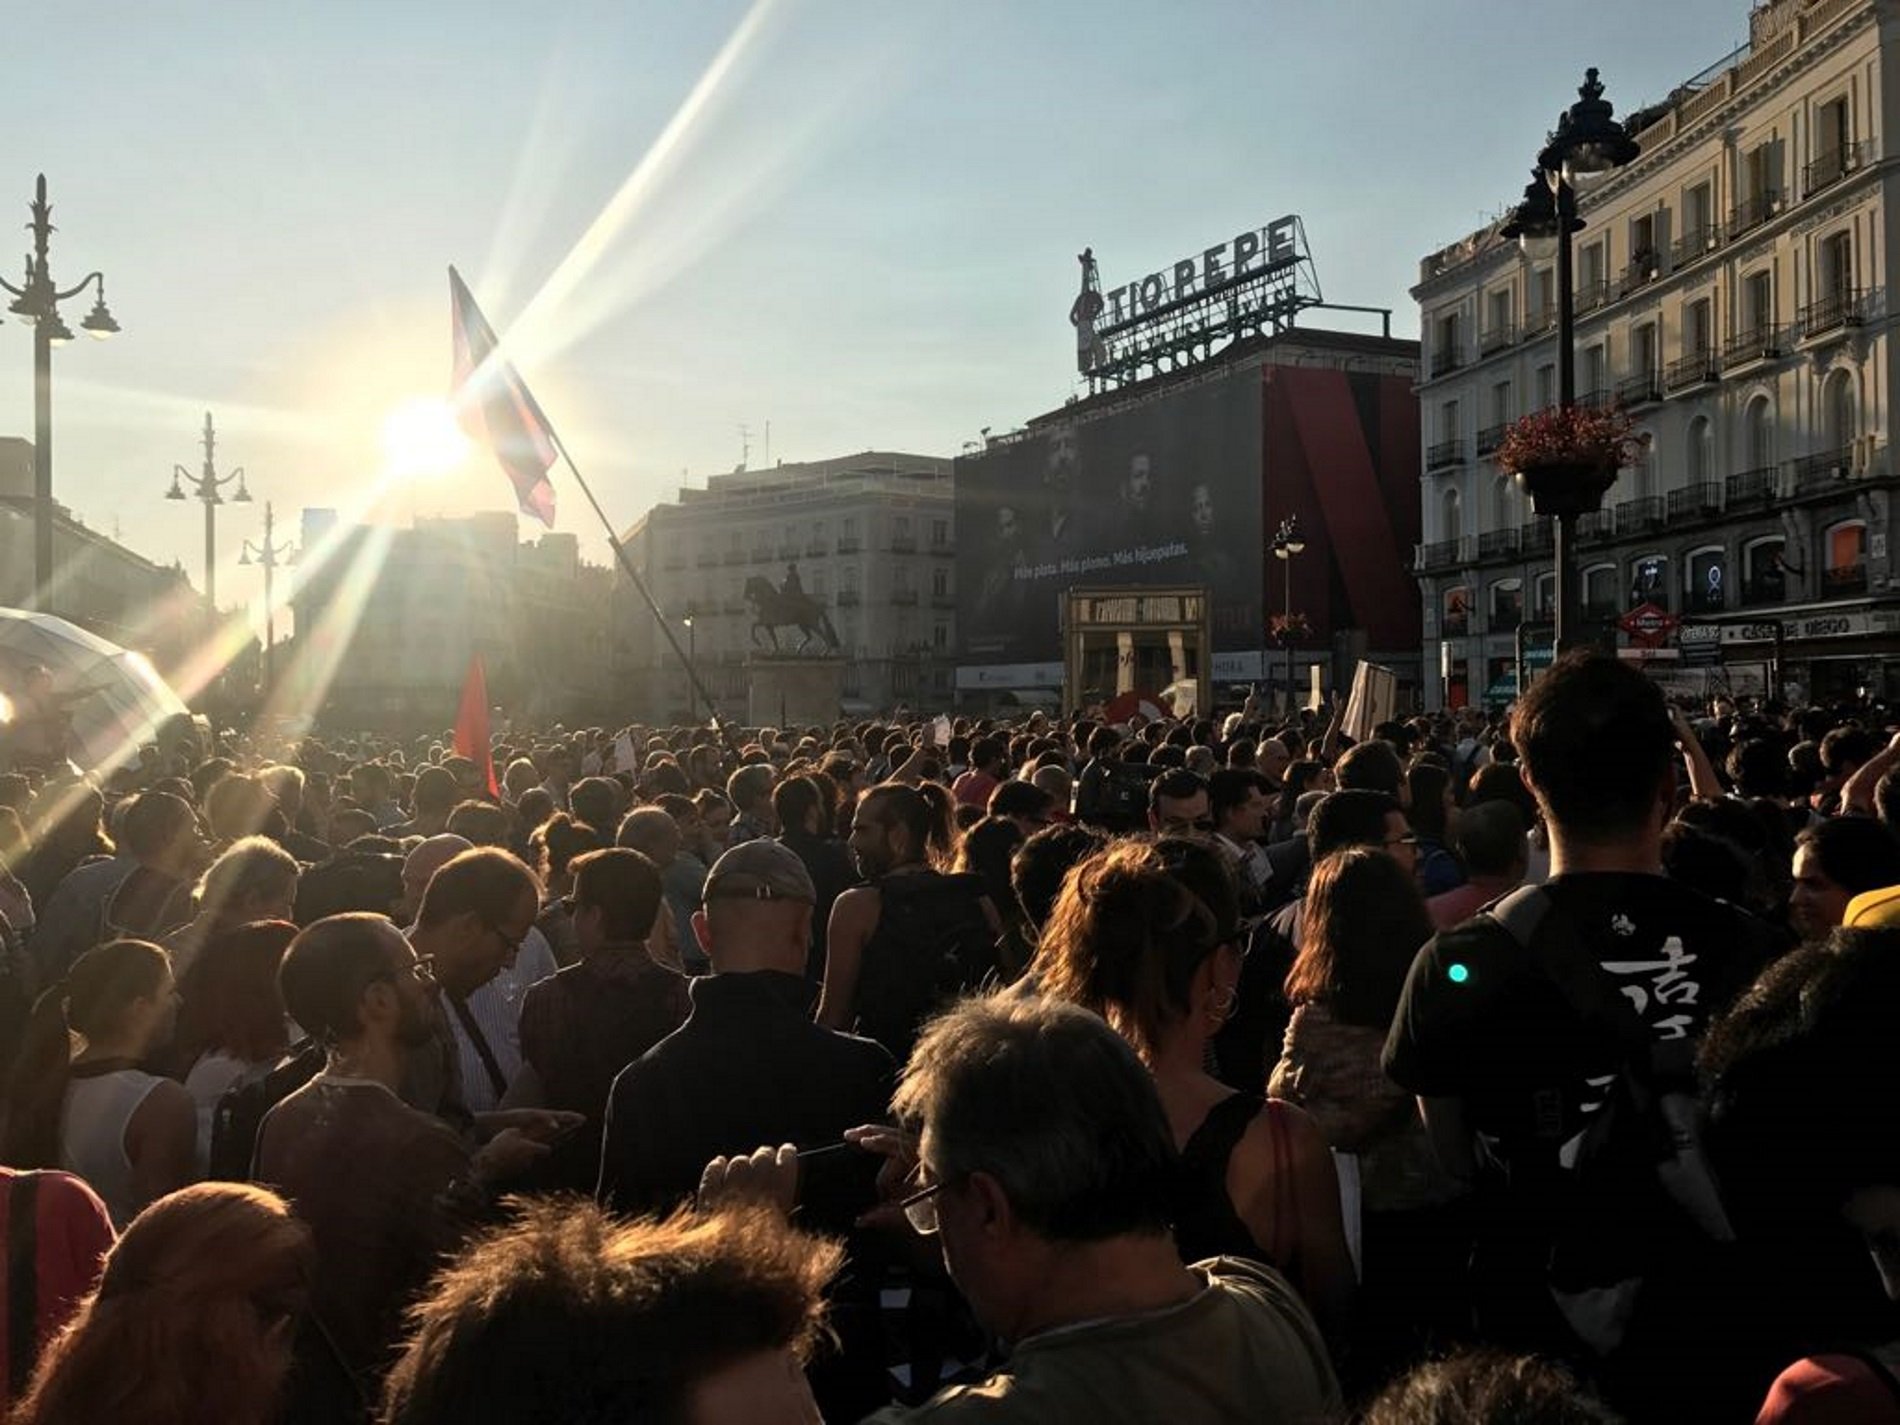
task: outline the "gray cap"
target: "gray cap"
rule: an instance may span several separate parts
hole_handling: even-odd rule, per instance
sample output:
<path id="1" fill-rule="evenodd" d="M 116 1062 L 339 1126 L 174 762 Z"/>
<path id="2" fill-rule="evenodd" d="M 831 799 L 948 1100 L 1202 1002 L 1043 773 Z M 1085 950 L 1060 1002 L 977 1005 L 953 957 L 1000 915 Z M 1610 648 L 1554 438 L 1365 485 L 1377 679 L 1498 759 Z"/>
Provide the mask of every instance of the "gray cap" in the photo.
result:
<path id="1" fill-rule="evenodd" d="M 743 843 L 720 855 L 704 883 L 703 896 L 706 903 L 718 898 L 797 901 L 815 905 L 816 891 L 807 869 L 797 854 L 777 841 L 762 838 Z"/>

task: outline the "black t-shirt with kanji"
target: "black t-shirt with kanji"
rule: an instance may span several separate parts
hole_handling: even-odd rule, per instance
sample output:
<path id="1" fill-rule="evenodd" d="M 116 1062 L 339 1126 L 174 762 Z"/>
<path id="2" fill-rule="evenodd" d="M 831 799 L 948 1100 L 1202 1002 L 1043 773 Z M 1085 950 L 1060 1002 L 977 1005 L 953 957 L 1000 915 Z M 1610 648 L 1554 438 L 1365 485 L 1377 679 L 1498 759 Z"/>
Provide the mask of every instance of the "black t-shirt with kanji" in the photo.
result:
<path id="1" fill-rule="evenodd" d="M 1748 986 L 1777 950 L 1770 929 L 1753 915 L 1659 875 L 1603 872 L 1562 875 L 1543 887 L 1553 902 L 1529 952 L 1502 926 L 1482 916 L 1434 936 L 1414 960 L 1384 1049 L 1384 1068 L 1394 1081 L 1419 1096 L 1463 1099 L 1470 1128 L 1502 1138 L 1567 1136 L 1627 1058 L 1628 1046 L 1600 1016 L 1588 1021 L 1551 976 L 1536 948 L 1558 920 L 1595 962 L 1609 991 L 1621 994 L 1660 1046 L 1692 1047 L 1712 1018 Z M 1563 1123 L 1549 1122 L 1553 1104 L 1561 1104 Z"/>

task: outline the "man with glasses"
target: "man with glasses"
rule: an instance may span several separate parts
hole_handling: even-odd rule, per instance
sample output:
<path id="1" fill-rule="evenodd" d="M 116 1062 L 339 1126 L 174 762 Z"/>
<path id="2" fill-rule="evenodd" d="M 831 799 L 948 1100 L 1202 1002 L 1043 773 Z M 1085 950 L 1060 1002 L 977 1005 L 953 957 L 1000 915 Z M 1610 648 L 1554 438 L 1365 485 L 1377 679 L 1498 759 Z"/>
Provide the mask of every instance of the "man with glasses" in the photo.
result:
<path id="1" fill-rule="evenodd" d="M 1149 786 L 1149 826 L 1152 831 L 1164 835 L 1209 835 L 1214 829 L 1208 783 L 1200 774 L 1177 767 L 1160 775 Z"/>
<path id="2" fill-rule="evenodd" d="M 508 851 L 485 847 L 458 853 L 429 878 L 410 938 L 418 954 L 433 963 L 444 1025 L 442 1042 L 453 1049 L 446 1062 L 420 1063 L 408 1083 L 410 1102 L 426 1105 L 435 1100 L 479 1114 L 497 1109 L 521 1066 L 519 1019 L 521 998 L 532 983 L 555 973 L 551 954 L 530 964 L 517 964 L 517 956 L 533 931 L 540 900 L 540 884 L 526 866 Z M 477 993 L 509 972 L 502 993 Z"/>

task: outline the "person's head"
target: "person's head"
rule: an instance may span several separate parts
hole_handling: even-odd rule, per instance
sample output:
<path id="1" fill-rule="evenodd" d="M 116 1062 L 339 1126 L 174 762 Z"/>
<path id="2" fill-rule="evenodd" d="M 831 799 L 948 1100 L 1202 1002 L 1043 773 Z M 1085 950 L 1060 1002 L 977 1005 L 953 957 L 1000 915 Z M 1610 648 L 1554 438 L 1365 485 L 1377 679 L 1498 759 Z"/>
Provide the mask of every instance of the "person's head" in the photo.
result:
<path id="1" fill-rule="evenodd" d="M 449 814 L 462 799 L 462 789 L 452 771 L 439 765 L 426 765 L 417 771 L 411 797 L 411 804 L 415 820 L 426 828 L 439 828 L 445 825 Z"/>
<path id="2" fill-rule="evenodd" d="M 1096 1248 L 1126 1238 L 1165 1238 L 1173 1217 L 1172 1186 L 1177 1170 L 1173 1138 L 1152 1079 L 1126 1041 L 1089 1010 L 1055 999 L 1003 995 L 965 1000 L 927 1025 L 904 1071 L 893 1105 L 897 1118 L 919 1132 L 919 1190 L 935 1189 L 912 1211 L 938 1233 L 949 1272 L 985 1328 L 1009 1341 L 1022 1333 L 1026 1303 L 1044 1294 L 1052 1265 L 1077 1248 Z"/>
<path id="3" fill-rule="evenodd" d="M 1306 831 L 1311 862 L 1316 866 L 1325 857 L 1348 846 L 1359 845 L 1381 849 L 1411 875 L 1416 866 L 1417 840 L 1397 799 L 1387 793 L 1358 789 L 1344 789 L 1324 795 L 1309 814 Z"/>
<path id="4" fill-rule="evenodd" d="M 1098 1012 L 1151 1063 L 1166 1042 L 1182 1031 L 1211 1036 L 1231 1010 L 1240 968 L 1240 955 L 1222 936 L 1214 912 L 1174 874 L 1158 846 L 1133 840 L 1116 843 L 1079 866 L 1065 883 L 1042 937 L 1036 960 L 1042 992 Z"/>
<path id="5" fill-rule="evenodd" d="M 1121 495 L 1126 511 L 1132 515 L 1146 515 L 1150 504 L 1153 486 L 1151 458 L 1148 454 L 1138 453 L 1131 457 L 1128 473 L 1122 487 Z"/>
<path id="6" fill-rule="evenodd" d="M 275 800 L 261 777 L 235 773 L 223 778 L 210 788 L 204 799 L 206 819 L 213 841 L 228 842 L 260 832 L 276 806 Z"/>
<path id="7" fill-rule="evenodd" d="M 621 791 L 618 783 L 611 778 L 596 776 L 585 778 L 574 784 L 569 794 L 569 804 L 575 820 L 595 830 L 604 838 L 614 830 L 622 803 Z"/>
<path id="8" fill-rule="evenodd" d="M 925 863 L 930 856 L 933 827 L 938 818 L 938 811 L 920 791 L 901 783 L 887 782 L 874 785 L 859 800 L 854 811 L 847 845 L 861 874 L 871 881 L 901 868 Z"/>
<path id="9" fill-rule="evenodd" d="M 640 851 L 621 846 L 588 852 L 576 858 L 571 865 L 573 886 L 569 899 L 580 950 L 586 955 L 607 944 L 643 943 L 652 934 L 664 894 L 658 866 Z"/>
<path id="10" fill-rule="evenodd" d="M 81 1302 L 67 1329 L 50 1343 L 36 1370 L 28 1395 L 9 1419 L 16 1425 L 63 1425 L 67 1422 L 133 1420 L 158 1425 L 187 1425 L 207 1418 L 207 1403 L 215 1401 L 215 1418 L 226 1425 L 266 1425 L 278 1418 L 298 1321 L 305 1307 L 315 1254 L 311 1234 L 278 1195 L 253 1185 L 204 1182 L 158 1198 L 134 1219 L 106 1256 L 97 1288 Z"/>
<path id="11" fill-rule="evenodd" d="M 784 777 L 772 790 L 771 799 L 777 825 L 782 831 L 817 836 L 824 831 L 830 803 L 818 781 L 808 775 Z"/>
<path id="12" fill-rule="evenodd" d="M 1194 773 L 1181 768 L 1163 772 L 1154 778 L 1149 787 L 1149 825 L 1151 830 L 1165 834 L 1205 834 L 1213 829 L 1207 780 Z"/>
<path id="13" fill-rule="evenodd" d="M 1516 805 L 1507 801 L 1492 801 L 1462 810 L 1458 819 L 1456 839 L 1468 872 L 1473 878 L 1522 879 L 1528 861 L 1527 830 L 1524 818 Z"/>
<path id="14" fill-rule="evenodd" d="M 1730 749 L 1726 759 L 1726 768 L 1738 794 L 1747 798 L 1785 796 L 1788 790 L 1789 769 L 1783 745 L 1766 737 L 1748 737 L 1736 742 Z"/>
<path id="15" fill-rule="evenodd" d="M 1057 809 L 1054 798 L 1042 787 L 1026 781 L 1012 779 L 1001 783 L 991 792 L 987 805 L 987 816 L 1013 822 L 1024 837 L 1030 836 L 1053 821 Z M 1066 801 L 1062 809 L 1067 810 Z"/>
<path id="16" fill-rule="evenodd" d="M 327 840 L 334 846 L 341 849 L 364 837 L 374 835 L 379 827 L 375 816 L 363 808 L 352 805 L 335 807 L 330 814 L 327 829 Z"/>
<path id="17" fill-rule="evenodd" d="M 439 869 L 460 854 L 474 848 L 465 837 L 445 832 L 424 839 L 407 854 L 402 863 L 403 898 L 399 918 L 406 922 L 413 921 L 429 882 Z"/>
<path id="18" fill-rule="evenodd" d="M 1510 730 L 1524 777 L 1554 834 L 1587 845 L 1617 845 L 1659 836 L 1670 814 L 1676 785 L 1673 765 L 1676 737 L 1662 690 L 1639 669 L 1618 659 L 1578 650 L 1555 661 L 1514 707 Z"/>
<path id="19" fill-rule="evenodd" d="M 769 762 L 758 762 L 739 768 L 727 780 L 726 793 L 736 813 L 766 824 L 771 825 L 771 793 L 777 779 L 777 772 Z"/>
<path id="20" fill-rule="evenodd" d="M 1410 824 L 1417 833 L 1442 842 L 1449 839 L 1454 821 L 1455 806 L 1450 773 L 1443 765 L 1431 760 L 1415 759 L 1405 771 L 1408 796 L 1407 812 Z"/>
<path id="21" fill-rule="evenodd" d="M 427 1043 L 434 1032 L 430 998 L 433 980 L 403 934 L 385 916 L 360 912 L 327 917 L 300 931 L 284 953 L 278 969 L 278 988 L 285 1010 L 308 1035 L 334 1050 L 366 1043 L 393 1050 Z"/>
<path id="22" fill-rule="evenodd" d="M 502 786 L 505 797 L 511 801 L 517 801 L 527 791 L 539 784 L 540 776 L 532 760 L 526 757 L 518 757 L 508 763 L 502 776 Z"/>
<path id="23" fill-rule="evenodd" d="M 208 936 L 182 986 L 176 1041 L 187 1041 L 192 1052 L 221 1052 L 247 1063 L 274 1062 L 286 1046 L 289 1038 L 277 975 L 282 959 L 298 928 L 286 919 L 267 919 L 233 926 Z"/>
<path id="24" fill-rule="evenodd" d="M 262 920 L 288 920 L 292 916 L 300 874 L 299 862 L 274 842 L 264 836 L 254 835 L 239 839 L 213 861 L 197 885 L 197 905 L 200 916 L 209 916 L 214 923 L 227 926 Z"/>
<path id="25" fill-rule="evenodd" d="M 514 1425 L 520 1421 L 666 1422 L 670 1425 L 815 1425 L 818 1417 L 801 1368 L 823 1329 L 823 1288 L 842 1263 L 840 1247 L 804 1236 L 765 1211 L 682 1212 L 663 1220 L 618 1221 L 590 1202 L 548 1202 L 526 1206 L 511 1224 L 473 1242 L 438 1275 L 411 1313 L 412 1336 L 388 1377 L 381 1420 L 387 1425 Z"/>
<path id="26" fill-rule="evenodd" d="M 1207 779 L 1210 807 L 1215 830 L 1237 842 L 1251 842 L 1264 835 L 1266 819 L 1271 809 L 1270 784 L 1265 774 L 1257 770 L 1241 768 L 1222 768 Z"/>
<path id="27" fill-rule="evenodd" d="M 1708 1088 L 1708 1146 L 1737 1230 L 1745 1240 L 1816 1240 L 1821 1231 L 1845 1223 L 1865 1236 L 1888 1296 L 1900 1300 L 1900 1138 L 1890 1128 L 1900 1117 L 1900 1041 L 1892 1029 L 1892 1006 L 1900 1000 L 1900 929 L 1840 929 L 1779 959 L 1708 1031 L 1699 1057 Z"/>
<path id="28" fill-rule="evenodd" d="M 1011 885 L 1031 926 L 1039 929 L 1046 924 L 1070 870 L 1104 846 L 1106 840 L 1101 832 L 1080 822 L 1048 826 L 1036 832 L 1017 847 L 1011 859 Z"/>
<path id="29" fill-rule="evenodd" d="M 1880 743 L 1873 734 L 1858 726 L 1843 726 L 1830 729 L 1819 743 L 1819 754 L 1822 767 L 1827 777 L 1838 782 L 1847 778 L 1878 751 Z"/>
<path id="30" fill-rule="evenodd" d="M 365 806 L 374 807 L 390 799 L 392 788 L 392 781 L 389 769 L 378 763 L 370 762 L 355 767 L 349 775 L 351 793 L 355 800 Z"/>
<path id="31" fill-rule="evenodd" d="M 529 860 L 536 872 L 556 894 L 566 886 L 570 866 L 574 858 L 589 851 L 601 849 L 609 843 L 595 827 L 564 812 L 555 812 L 529 839 Z"/>
<path id="32" fill-rule="evenodd" d="M 1403 765 L 1396 749 L 1387 741 L 1375 738 L 1360 743 L 1349 749 L 1340 757 L 1335 767 L 1336 787 L 1341 790 L 1365 790 L 1381 792 L 1403 803 L 1405 792 Z"/>
<path id="33" fill-rule="evenodd" d="M 680 824 L 665 810 L 657 806 L 635 807 L 622 819 L 616 834 L 616 845 L 639 851 L 660 868 L 665 869 L 678 857 L 685 843 Z"/>
<path id="34" fill-rule="evenodd" d="M 1340 1022 L 1382 1030 L 1389 1028 L 1415 954 L 1433 935 L 1433 925 L 1412 876 L 1389 856 L 1370 846 L 1354 845 L 1333 852 L 1314 864 L 1304 899 L 1298 953 L 1284 986 L 1289 1004 L 1320 1003 Z"/>
<path id="35" fill-rule="evenodd" d="M 445 828 L 447 832 L 463 837 L 476 847 L 504 847 L 509 843 L 512 827 L 510 813 L 503 807 L 477 800 L 467 800 L 457 804 L 450 812 Z"/>
<path id="36" fill-rule="evenodd" d="M 810 924 L 818 895 L 804 863 L 790 848 L 770 839 L 758 839 L 732 848 L 718 858 L 705 879 L 702 908 L 693 916 L 693 931 L 716 973 L 743 973 L 762 969 L 802 974 L 810 949 Z"/>
<path id="37" fill-rule="evenodd" d="M 983 736 L 976 739 L 970 744 L 969 765 L 973 770 L 995 777 L 1000 777 L 1007 768 L 1007 744 L 1001 737 Z"/>
<path id="38" fill-rule="evenodd" d="M 1389 1384 L 1368 1407 L 1362 1425 L 1514 1425 L 1621 1425 L 1621 1419 L 1569 1370 L 1555 1361 L 1533 1356 L 1513 1356 L 1487 1349 L 1464 1351 L 1442 1359 L 1427 1360 Z"/>
<path id="39" fill-rule="evenodd" d="M 125 810 L 119 824 L 119 847 L 143 865 L 181 878 L 195 868 L 198 852 L 198 836 L 191 804 L 181 797 L 164 791 L 147 791 L 136 796 Z"/>
<path id="40" fill-rule="evenodd" d="M 1268 782 L 1271 787 L 1282 784 L 1286 774 L 1294 759 L 1287 743 L 1279 737 L 1272 737 L 1260 742 L 1255 750 L 1254 767 Z"/>
<path id="41" fill-rule="evenodd" d="M 1209 485 L 1204 482 L 1195 482 L 1190 492 L 1190 521 L 1196 537 L 1203 540 L 1212 538 L 1215 531 L 1215 507 Z"/>
<path id="42" fill-rule="evenodd" d="M 12 1167 L 39 1168 L 60 1167 L 60 1121 L 76 1043 L 137 1060 L 170 1035 L 177 1011 L 170 957 L 160 946 L 137 940 L 114 940 L 87 951 L 74 961 L 64 980 L 44 990 L 36 1000 L 22 1036 L 9 1087 L 3 1160 Z"/>
<path id="43" fill-rule="evenodd" d="M 518 858 L 500 849 L 479 847 L 452 858 L 431 877 L 419 907 L 416 934 L 433 958 L 432 971 L 437 982 L 451 995 L 465 996 L 489 981 L 511 962 L 533 927 L 540 901 L 540 882 Z"/>
<path id="44" fill-rule="evenodd" d="M 1815 939 L 1841 924 L 1848 901 L 1856 894 L 1900 883 L 1900 841 L 1877 819 L 1850 816 L 1831 818 L 1803 831 L 1796 841 L 1789 915 L 1793 927 L 1803 939 Z"/>

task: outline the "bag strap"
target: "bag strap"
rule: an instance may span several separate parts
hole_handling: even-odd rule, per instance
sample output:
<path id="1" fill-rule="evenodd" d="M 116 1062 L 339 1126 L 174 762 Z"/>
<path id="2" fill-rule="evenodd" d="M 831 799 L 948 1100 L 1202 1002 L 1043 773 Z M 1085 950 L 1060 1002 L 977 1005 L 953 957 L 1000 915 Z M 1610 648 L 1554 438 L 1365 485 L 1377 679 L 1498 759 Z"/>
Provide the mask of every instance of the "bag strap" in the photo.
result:
<path id="1" fill-rule="evenodd" d="M 7 1347 L 9 1396 L 17 1401 L 26 1391 L 36 1362 L 38 1315 L 37 1248 L 37 1202 L 40 1173 L 32 1171 L 19 1173 L 12 1180 L 7 1202 Z"/>
<path id="2" fill-rule="evenodd" d="M 476 1051 L 498 1101 L 505 1095 L 508 1085 L 499 1063 L 465 998 L 448 993 L 445 989 L 444 994 Z"/>
<path id="3" fill-rule="evenodd" d="M 1635 1010 L 1621 994 L 1606 988 L 1601 968 L 1559 916 L 1552 918 L 1557 905 L 1547 889 L 1540 885 L 1526 885 L 1508 894 L 1485 913 L 1527 951 L 1536 950 L 1535 961 L 1561 992 L 1572 1009 L 1587 1022 L 1605 1026 L 1630 1047 L 1635 1067 L 1641 1072 L 1649 1069 L 1652 1049 L 1650 1033 Z M 1552 932 L 1538 936 L 1549 923 Z"/>

